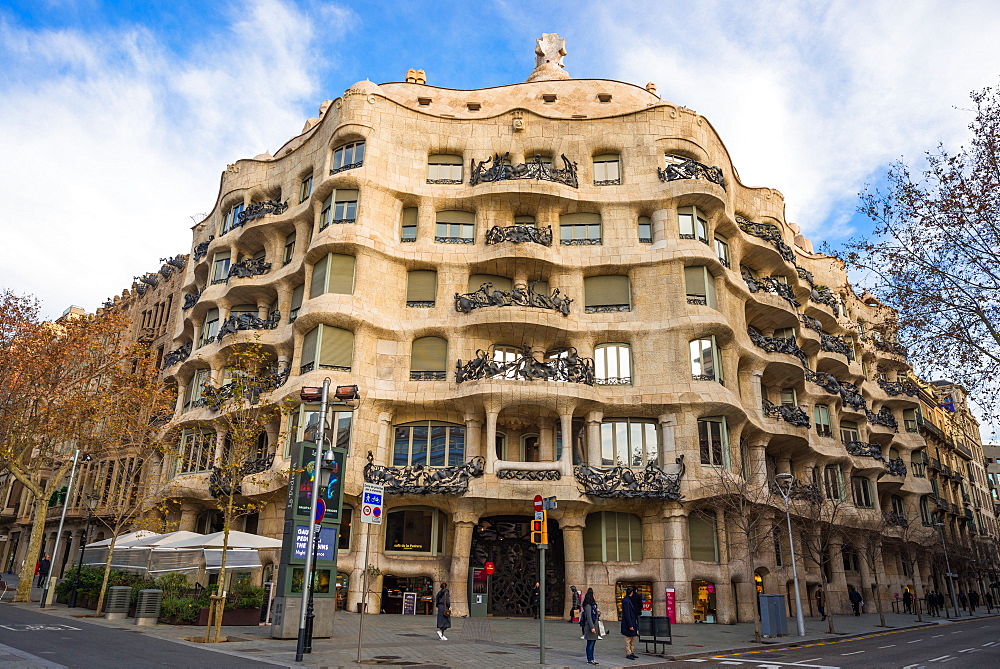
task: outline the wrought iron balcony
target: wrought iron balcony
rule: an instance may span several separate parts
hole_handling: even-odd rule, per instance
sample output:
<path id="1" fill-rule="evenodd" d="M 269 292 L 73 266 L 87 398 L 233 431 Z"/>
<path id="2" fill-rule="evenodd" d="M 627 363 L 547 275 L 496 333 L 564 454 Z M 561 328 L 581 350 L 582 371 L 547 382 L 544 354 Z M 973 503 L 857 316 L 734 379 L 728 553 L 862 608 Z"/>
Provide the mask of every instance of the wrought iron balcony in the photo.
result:
<path id="1" fill-rule="evenodd" d="M 581 245 L 602 245 L 602 240 L 601 236 L 596 238 L 585 238 L 563 239 L 560 240 L 560 244 L 572 246 Z"/>
<path id="2" fill-rule="evenodd" d="M 244 225 L 249 222 L 260 219 L 267 215 L 279 215 L 285 212 L 288 208 L 287 201 L 283 203 L 275 200 L 268 200 L 257 203 L 252 203 L 237 215 L 238 220 L 234 223 L 233 227 L 239 227 Z"/>
<path id="3" fill-rule="evenodd" d="M 272 264 L 267 262 L 262 258 L 257 259 L 253 258 L 247 258 L 231 265 L 228 274 L 228 278 L 246 278 L 265 274 L 269 272 Z"/>
<path id="4" fill-rule="evenodd" d="M 319 230 L 321 232 L 332 225 L 356 224 L 356 218 L 342 218 L 336 219 L 330 219 L 324 222 L 320 225 Z"/>
<path id="5" fill-rule="evenodd" d="M 894 416 L 888 407 L 882 407 L 878 413 L 875 413 L 867 409 L 864 410 L 870 423 L 890 428 L 894 430 L 898 430 L 898 424 Z"/>
<path id="6" fill-rule="evenodd" d="M 633 469 L 621 466 L 611 467 L 599 467 L 588 465 L 577 466 L 574 473 L 581 493 L 595 497 L 608 498 L 636 498 L 661 499 L 679 502 L 684 498 L 680 491 L 680 482 L 685 470 L 684 455 L 675 458 L 675 463 L 661 468 L 651 462 L 642 469 Z"/>
<path id="7" fill-rule="evenodd" d="M 300 366 L 300 374 L 304 374 L 312 371 L 315 369 L 323 369 L 333 371 L 348 372 L 352 371 L 350 366 L 342 366 L 322 364 L 317 365 L 314 363 L 307 363 Z"/>
<path id="8" fill-rule="evenodd" d="M 689 159 L 679 163 L 668 164 L 665 168 L 658 168 L 657 172 L 661 181 L 666 182 L 689 179 L 702 179 L 716 184 L 725 189 L 725 182 L 722 169 L 718 167 L 710 167 L 694 160 Z"/>
<path id="9" fill-rule="evenodd" d="M 796 266 L 796 271 L 799 277 L 806 281 L 811 287 L 815 285 L 814 277 L 811 272 L 801 267 Z"/>
<path id="10" fill-rule="evenodd" d="M 605 377 L 605 378 L 596 378 L 596 385 L 607 386 L 627 386 L 632 385 L 632 377 Z"/>
<path id="11" fill-rule="evenodd" d="M 790 499 L 805 501 L 814 504 L 821 504 L 824 498 L 818 486 L 814 484 L 805 484 L 794 479 L 788 491 L 788 495 Z M 769 487 L 772 494 L 781 495 L 781 491 L 776 483 L 771 480 Z"/>
<path id="12" fill-rule="evenodd" d="M 913 382 L 908 380 L 904 381 L 895 381 L 895 382 L 879 379 L 877 384 L 890 396 L 896 396 L 904 394 L 910 396 L 917 396 L 919 391 L 917 387 Z"/>
<path id="13" fill-rule="evenodd" d="M 282 386 L 287 380 L 289 376 L 289 370 L 274 372 L 255 377 L 250 377 L 231 382 L 218 387 L 213 386 L 206 382 L 203 387 L 202 396 L 202 406 L 206 406 L 214 411 L 218 411 L 227 400 L 237 398 L 238 393 L 244 395 L 244 399 L 251 404 L 258 404 L 261 395 Z"/>
<path id="14" fill-rule="evenodd" d="M 810 295 L 810 300 L 817 303 L 830 307 L 834 315 L 839 317 L 840 313 L 839 307 L 837 302 L 827 286 L 813 286 Z"/>
<path id="15" fill-rule="evenodd" d="M 406 306 L 410 308 L 432 308 L 436 306 L 436 301 L 432 300 L 406 300 Z"/>
<path id="16" fill-rule="evenodd" d="M 687 295 L 686 299 L 688 304 L 694 305 L 707 306 L 707 297 L 700 295 Z"/>
<path id="17" fill-rule="evenodd" d="M 410 380 L 440 380 L 442 381 L 447 379 L 447 371 L 410 371 Z"/>
<path id="18" fill-rule="evenodd" d="M 750 292 L 755 293 L 762 291 L 775 294 L 789 302 L 794 307 L 802 306 L 796 298 L 792 287 L 784 283 L 773 277 L 765 277 L 755 278 L 745 265 L 742 269 L 742 277 L 747 285 Z"/>
<path id="19" fill-rule="evenodd" d="M 946 434 L 932 422 L 926 418 L 919 416 L 918 417 L 919 426 L 941 441 L 946 441 Z"/>
<path id="20" fill-rule="evenodd" d="M 210 236 L 209 237 L 208 241 L 202 242 L 198 244 L 194 247 L 193 253 L 193 257 L 196 262 L 207 255 L 207 251 L 210 243 L 214 238 L 214 235 Z"/>
<path id="21" fill-rule="evenodd" d="M 557 469 L 539 470 L 517 469 L 506 468 L 498 470 L 496 475 L 498 479 L 505 480 L 534 481 L 532 482 L 545 481 L 553 481 L 561 479 L 561 472 Z"/>
<path id="22" fill-rule="evenodd" d="M 758 347 L 769 353 L 783 353 L 795 356 L 799 359 L 804 367 L 807 363 L 807 357 L 805 353 L 797 344 L 794 339 L 779 337 L 766 337 L 758 330 L 752 326 L 748 328 L 748 334 L 752 342 Z"/>
<path id="23" fill-rule="evenodd" d="M 546 226 L 541 228 L 530 225 L 523 224 L 508 226 L 493 226 L 486 233 L 485 241 L 488 246 L 508 241 L 516 244 L 530 242 L 546 246 L 552 246 L 553 237 L 552 226 Z"/>
<path id="24" fill-rule="evenodd" d="M 891 476 L 896 476 L 905 477 L 907 472 L 907 468 L 901 457 L 894 458 L 888 459 L 887 458 L 885 467 L 886 473 Z"/>
<path id="25" fill-rule="evenodd" d="M 908 351 L 903 345 L 896 342 L 891 342 L 879 340 L 874 340 L 875 348 L 881 351 L 892 354 L 907 357 Z"/>
<path id="26" fill-rule="evenodd" d="M 181 309 L 185 310 L 189 309 L 196 305 L 201 295 L 201 290 L 193 293 L 188 293 L 184 295 L 184 302 Z"/>
<path id="27" fill-rule="evenodd" d="M 461 360 L 457 361 L 456 382 L 484 379 L 545 380 L 579 383 L 592 386 L 596 383 L 593 359 L 578 356 L 575 348 L 570 347 L 559 357 L 553 357 L 541 362 L 532 355 L 530 346 L 525 344 L 516 359 L 505 362 L 495 360 L 492 346 L 488 351 L 478 350 L 475 358 L 463 364 Z"/>
<path id="28" fill-rule="evenodd" d="M 842 354 L 849 360 L 854 360 L 854 353 L 852 348 L 841 338 L 827 333 L 823 330 L 822 325 L 819 320 L 801 313 L 800 317 L 803 323 L 806 327 L 815 331 L 819 334 L 821 341 L 821 350 Z"/>
<path id="29" fill-rule="evenodd" d="M 220 325 L 216 339 L 221 342 L 226 335 L 246 330 L 255 330 L 274 329 L 278 326 L 280 319 L 280 312 L 276 310 L 271 313 L 267 319 L 261 319 L 256 314 L 248 313 L 242 313 L 231 316 Z"/>
<path id="30" fill-rule="evenodd" d="M 585 306 L 584 311 L 586 313 L 608 313 L 627 312 L 631 311 L 631 304 L 614 304 L 612 305 L 593 305 Z"/>
<path id="31" fill-rule="evenodd" d="M 274 461 L 275 454 L 273 451 L 250 460 L 242 465 L 230 476 L 224 473 L 220 467 L 213 467 L 209 482 L 209 493 L 216 498 L 228 497 L 232 493 L 238 495 L 242 494 L 242 480 L 247 476 L 269 471 Z M 235 481 L 235 489 L 232 490 L 234 484 L 230 481 Z"/>
<path id="32" fill-rule="evenodd" d="M 741 216 L 737 216 L 736 219 L 739 226 L 742 231 L 748 234 L 762 239 L 771 243 L 785 261 L 794 263 L 795 256 L 793 251 L 783 240 L 779 228 L 773 224 L 752 222 Z M 806 271 L 796 268 L 801 273 Z"/>
<path id="33" fill-rule="evenodd" d="M 876 460 L 884 462 L 885 459 L 882 453 L 882 449 L 879 445 L 857 441 L 846 441 L 844 444 L 846 452 L 852 456 L 865 457 L 870 457 Z"/>
<path id="34" fill-rule="evenodd" d="M 534 287 L 538 282 L 530 282 L 526 290 L 515 288 L 511 290 L 493 290 L 493 283 L 483 283 L 477 291 L 465 294 L 455 294 L 455 310 L 461 313 L 469 313 L 475 309 L 496 306 L 517 306 L 550 309 L 567 316 L 570 312 L 570 305 L 574 300 L 562 295 L 559 289 L 554 289 L 550 295 L 539 294 L 534 292 Z"/>
<path id="35" fill-rule="evenodd" d="M 883 512 L 883 517 L 887 525 L 904 528 L 908 527 L 908 520 L 905 514 L 897 512 Z"/>
<path id="36" fill-rule="evenodd" d="M 857 411 L 862 412 L 867 412 L 867 407 L 866 401 L 862 395 L 858 386 L 852 383 L 844 381 L 839 381 L 840 389 L 839 393 L 843 401 Z"/>
<path id="37" fill-rule="evenodd" d="M 363 470 L 365 482 L 384 485 L 387 493 L 394 494 L 464 494 L 468 489 L 470 479 L 482 477 L 485 469 L 484 457 L 476 456 L 463 464 L 443 467 L 428 467 L 421 464 L 417 464 L 401 467 L 396 467 L 374 464 L 372 451 L 368 451 L 368 461 Z"/>
<path id="38" fill-rule="evenodd" d="M 577 164 L 568 160 L 565 155 L 560 156 L 564 165 L 564 169 L 557 169 L 550 163 L 544 161 L 540 155 L 536 155 L 534 159 L 519 165 L 508 165 L 509 152 L 502 155 L 496 152 L 491 158 L 478 162 L 472 159 L 470 185 L 474 186 L 480 183 L 519 179 L 527 179 L 546 180 L 578 188 Z"/>
<path id="39" fill-rule="evenodd" d="M 462 244 L 474 244 L 476 240 L 472 237 L 459 237 L 439 236 L 435 236 L 433 240 L 437 243 Z"/>
<path id="40" fill-rule="evenodd" d="M 765 416 L 781 419 L 797 427 L 810 427 L 810 421 L 805 411 L 798 406 L 781 404 L 775 404 L 764 398 L 762 407 Z"/>
<path id="41" fill-rule="evenodd" d="M 178 348 L 169 352 L 164 356 L 163 369 L 167 368 L 183 361 L 189 357 L 192 350 L 192 342 L 189 341 Z"/>
<path id="42" fill-rule="evenodd" d="M 347 164 L 337 168 L 332 168 L 330 171 L 330 175 L 334 175 L 340 173 L 344 171 L 361 167 L 363 165 L 363 161 Z"/>

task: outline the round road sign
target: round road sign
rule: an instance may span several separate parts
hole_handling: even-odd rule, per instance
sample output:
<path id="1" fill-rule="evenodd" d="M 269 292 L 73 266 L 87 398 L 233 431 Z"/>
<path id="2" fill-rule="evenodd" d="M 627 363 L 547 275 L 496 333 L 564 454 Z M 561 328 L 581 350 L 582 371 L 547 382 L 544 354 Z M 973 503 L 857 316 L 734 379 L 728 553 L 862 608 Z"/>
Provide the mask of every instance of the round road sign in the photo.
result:
<path id="1" fill-rule="evenodd" d="M 492 562 L 486 562 L 484 568 L 486 575 L 491 575 L 495 573 L 495 564 Z"/>
<path id="2" fill-rule="evenodd" d="M 372 511 L 372 510 L 371 506 L 365 505 L 363 508 L 363 515 L 368 516 L 366 515 L 371 515 Z"/>
<path id="3" fill-rule="evenodd" d="M 535 511 L 543 511 L 543 499 L 541 495 L 535 495 L 533 501 L 533 506 Z"/>
<path id="4" fill-rule="evenodd" d="M 382 508 L 377 506 L 372 509 L 372 515 L 376 517 L 380 516 L 382 512 Z"/>
<path id="5" fill-rule="evenodd" d="M 326 512 L 326 505 L 324 500 L 321 498 L 317 500 L 316 514 L 314 522 L 318 524 L 322 522 Z"/>

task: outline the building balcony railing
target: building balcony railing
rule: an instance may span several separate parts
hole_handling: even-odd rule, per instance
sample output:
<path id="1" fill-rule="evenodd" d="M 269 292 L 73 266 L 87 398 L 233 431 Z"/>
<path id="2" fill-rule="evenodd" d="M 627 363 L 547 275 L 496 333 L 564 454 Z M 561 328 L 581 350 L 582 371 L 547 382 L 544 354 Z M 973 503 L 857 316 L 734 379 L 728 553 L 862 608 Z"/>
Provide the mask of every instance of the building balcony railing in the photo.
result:
<path id="1" fill-rule="evenodd" d="M 908 527 L 908 520 L 905 514 L 897 512 L 884 512 L 883 517 L 887 525 L 904 528 Z"/>
<path id="2" fill-rule="evenodd" d="M 928 457 L 927 467 L 932 471 L 941 471 L 941 463 L 937 458 L 933 457 Z"/>
<path id="3" fill-rule="evenodd" d="M 799 359 L 804 367 L 807 363 L 807 357 L 804 351 L 799 347 L 794 339 L 781 337 L 769 337 L 765 336 L 757 329 L 752 326 L 748 328 L 748 334 L 751 340 L 756 346 L 769 353 L 783 353 L 795 356 Z"/>
<path id="4" fill-rule="evenodd" d="M 165 369 L 173 365 L 184 361 L 190 356 L 192 349 L 192 342 L 188 342 L 168 353 L 164 357 L 162 368 Z"/>
<path id="5" fill-rule="evenodd" d="M 584 238 L 577 238 L 565 239 L 567 238 L 560 239 L 560 244 L 563 245 L 575 246 L 600 245 L 602 244 L 602 237 L 586 237 Z"/>
<path id="6" fill-rule="evenodd" d="M 214 239 L 214 235 L 211 235 L 208 240 L 200 243 L 195 246 L 193 250 L 193 257 L 196 262 L 207 255 L 207 251 L 211 241 Z"/>
<path id="7" fill-rule="evenodd" d="M 788 495 L 790 499 L 800 500 L 809 502 L 813 504 L 819 504 L 823 502 L 824 497 L 818 486 L 814 484 L 806 484 L 794 479 L 788 491 Z M 772 481 L 769 485 L 770 492 L 775 495 L 782 495 L 777 483 Z"/>
<path id="8" fill-rule="evenodd" d="M 330 169 L 330 175 L 334 175 L 348 170 L 358 168 L 363 165 L 363 161 L 356 162 L 347 164 L 334 168 Z"/>
<path id="9" fill-rule="evenodd" d="M 846 441 L 844 444 L 846 452 L 852 456 L 865 457 L 869 457 L 879 461 L 884 461 L 885 459 L 882 453 L 882 448 L 878 444 L 866 443 L 858 441 Z"/>
<path id="10" fill-rule="evenodd" d="M 341 225 L 356 224 L 356 218 L 332 218 L 321 223 L 319 227 L 319 231 L 321 232 L 332 225 Z"/>
<path id="11" fill-rule="evenodd" d="M 916 397 L 919 391 L 916 385 L 911 381 L 890 381 L 879 379 L 877 384 L 890 396 L 906 395 Z"/>
<path id="12" fill-rule="evenodd" d="M 834 315 L 839 317 L 840 313 L 836 298 L 833 296 L 828 287 L 824 286 L 814 286 L 811 291 L 810 296 L 811 301 L 830 307 Z"/>
<path id="13" fill-rule="evenodd" d="M 918 422 L 919 426 L 942 442 L 946 442 L 947 438 L 943 431 L 939 428 L 931 421 L 918 415 Z"/>
<path id="14" fill-rule="evenodd" d="M 416 371 L 410 370 L 410 380 L 438 380 L 442 381 L 447 379 L 447 371 Z"/>
<path id="15" fill-rule="evenodd" d="M 670 500 L 680 502 L 683 496 L 680 491 L 680 480 L 685 472 L 684 455 L 675 458 L 674 464 L 659 466 L 652 462 L 648 463 L 644 469 L 634 469 L 622 466 L 608 467 L 599 467 L 588 465 L 578 466 L 574 471 L 581 493 L 595 497 L 608 498 L 641 498 Z"/>
<path id="16" fill-rule="evenodd" d="M 436 305 L 436 301 L 432 300 L 406 300 L 406 307 L 411 308 L 434 308 Z"/>
<path id="17" fill-rule="evenodd" d="M 926 463 L 918 460 L 911 460 L 910 468 L 912 473 L 914 477 L 921 478 L 926 478 Z"/>
<path id="18" fill-rule="evenodd" d="M 701 295 L 697 295 L 687 294 L 686 299 L 687 303 L 693 305 L 708 306 L 707 296 Z"/>
<path id="19" fill-rule="evenodd" d="M 280 312 L 276 310 L 271 313 L 267 319 L 262 319 L 255 314 L 249 313 L 242 313 L 231 316 L 219 326 L 219 330 L 216 339 L 221 342 L 226 335 L 230 334 L 234 334 L 240 331 L 273 329 L 277 328 L 280 321 Z"/>
<path id="20" fill-rule="evenodd" d="M 968 447 L 961 443 L 955 442 L 955 450 L 957 451 L 967 459 L 970 460 L 973 458 L 972 451 Z"/>
<path id="21" fill-rule="evenodd" d="M 474 244 L 476 240 L 472 237 L 462 237 L 440 236 L 435 236 L 433 240 L 437 243 L 458 244 Z"/>
<path id="22" fill-rule="evenodd" d="M 815 331 L 819 334 L 821 341 L 821 350 L 842 354 L 849 360 L 854 360 L 854 351 L 842 338 L 826 333 L 823 329 L 819 320 L 801 313 L 800 317 L 803 323 L 806 327 Z"/>
<path id="23" fill-rule="evenodd" d="M 781 404 L 774 404 L 765 398 L 762 403 L 763 412 L 765 416 L 781 419 L 797 427 L 810 427 L 810 421 L 806 412 L 798 406 Z"/>
<path id="24" fill-rule="evenodd" d="M 220 467 L 213 467 L 209 480 L 209 491 L 212 496 L 218 499 L 228 497 L 231 493 L 242 494 L 242 482 L 245 477 L 269 471 L 273 463 L 276 453 L 270 452 L 249 460 L 233 472 L 224 473 Z"/>
<path id="25" fill-rule="evenodd" d="M 694 160 L 689 159 L 682 162 L 669 164 L 664 168 L 657 168 L 658 175 L 661 181 L 666 182 L 689 179 L 702 179 L 726 188 L 722 169 L 718 167 L 711 167 Z"/>
<path id="26" fill-rule="evenodd" d="M 470 185 L 474 186 L 481 183 L 520 179 L 530 179 L 551 181 L 578 188 L 577 164 L 571 161 L 564 155 L 560 156 L 565 166 L 561 169 L 554 168 L 551 162 L 546 161 L 539 155 L 525 163 L 517 165 L 509 165 L 509 152 L 502 155 L 498 153 L 490 158 L 478 162 L 472 159 Z"/>
<path id="27" fill-rule="evenodd" d="M 262 258 L 247 258 L 231 265 L 227 278 L 247 278 L 262 275 L 268 273 L 271 269 L 271 263 L 267 262 Z"/>
<path id="28" fill-rule="evenodd" d="M 290 373 L 287 371 L 275 372 L 230 382 L 216 388 L 207 382 L 203 387 L 200 406 L 206 406 L 214 411 L 218 411 L 226 401 L 234 398 L 239 399 L 238 395 L 244 395 L 243 399 L 250 404 L 256 404 L 262 394 L 280 387 L 286 382 Z"/>
<path id="29" fill-rule="evenodd" d="M 865 412 L 870 423 L 890 428 L 894 430 L 898 430 L 898 424 L 892 412 L 886 407 L 882 407 L 878 413 L 874 413 L 866 408 Z"/>
<path id="30" fill-rule="evenodd" d="M 885 468 L 888 475 L 905 477 L 907 472 L 907 468 L 902 458 L 899 457 L 887 459 Z"/>
<path id="31" fill-rule="evenodd" d="M 632 385 L 632 378 L 628 376 L 624 377 L 612 377 L 596 378 L 595 385 L 606 386 L 628 386 Z"/>
<path id="32" fill-rule="evenodd" d="M 493 290 L 493 283 L 483 283 L 476 292 L 461 294 L 455 293 L 455 310 L 461 313 L 469 313 L 476 309 L 495 306 L 516 306 L 549 309 L 553 310 L 565 316 L 569 316 L 572 299 L 564 296 L 559 289 L 554 289 L 550 295 L 539 294 L 533 291 L 537 281 L 529 283 L 527 290 L 516 288 L 509 290 Z"/>
<path id="33" fill-rule="evenodd" d="M 468 491 L 469 481 L 473 478 L 482 477 L 485 471 L 485 461 L 483 457 L 477 456 L 460 465 L 429 467 L 419 464 L 397 467 L 374 464 L 373 454 L 370 450 L 367 457 L 368 461 L 363 470 L 365 482 L 383 485 L 387 493 L 420 495 L 427 494 L 463 494 Z"/>
<path id="34" fill-rule="evenodd" d="M 785 261 L 794 263 L 795 256 L 793 251 L 783 240 L 778 227 L 772 224 L 753 222 L 741 216 L 737 216 L 736 219 L 741 230 L 749 235 L 757 237 L 771 243 Z"/>
<path id="35" fill-rule="evenodd" d="M 579 383 L 592 386 L 596 384 L 594 360 L 578 356 L 575 348 L 567 348 L 559 356 L 540 361 L 533 356 L 529 345 L 525 345 L 513 360 L 497 361 L 492 346 L 488 351 L 478 350 L 475 358 L 464 363 L 460 359 L 457 363 L 456 382 L 461 383 L 472 380 L 489 379 L 534 380 L 543 380 Z"/>
<path id="36" fill-rule="evenodd" d="M 313 371 L 315 369 L 321 369 L 333 371 L 350 372 L 352 367 L 348 366 L 343 366 L 323 364 L 316 365 L 315 363 L 311 362 L 300 366 L 300 373 L 303 374 Z"/>
<path id="37" fill-rule="evenodd" d="M 553 239 L 552 226 L 547 226 L 540 228 L 533 225 L 522 224 L 509 226 L 493 226 L 486 233 L 485 241 L 487 245 L 509 242 L 517 244 L 529 242 L 551 247 Z"/>
<path id="38" fill-rule="evenodd" d="M 188 293 L 184 295 L 184 302 L 181 309 L 185 310 L 189 309 L 195 306 L 200 298 L 201 294 L 201 290 L 193 293 Z"/>
<path id="39" fill-rule="evenodd" d="M 907 350 L 903 345 L 896 342 L 891 342 L 879 340 L 875 340 L 874 343 L 875 348 L 883 352 L 901 356 L 905 358 L 908 354 Z"/>
<path id="40" fill-rule="evenodd" d="M 288 209 L 288 205 L 287 201 L 283 203 L 275 200 L 269 200 L 257 203 L 252 203 L 238 214 L 237 221 L 235 221 L 233 227 L 237 227 L 242 226 L 249 222 L 260 219 L 268 215 L 279 215 L 283 213 Z"/>
<path id="41" fill-rule="evenodd" d="M 631 311 L 631 304 L 612 304 L 610 305 L 589 305 L 585 306 L 584 311 L 586 313 L 606 313 L 627 312 Z"/>
<path id="42" fill-rule="evenodd" d="M 766 292 L 775 294 L 789 302 L 792 306 L 797 308 L 801 305 L 796 298 L 792 287 L 771 276 L 755 278 L 750 270 L 744 266 L 741 273 L 743 278 L 751 293 Z"/>
<path id="43" fill-rule="evenodd" d="M 549 481 L 561 480 L 561 471 L 557 469 L 523 469 L 511 468 L 507 465 L 503 469 L 498 468 L 496 475 L 498 479 L 505 480 L 532 481 L 530 482 Z"/>

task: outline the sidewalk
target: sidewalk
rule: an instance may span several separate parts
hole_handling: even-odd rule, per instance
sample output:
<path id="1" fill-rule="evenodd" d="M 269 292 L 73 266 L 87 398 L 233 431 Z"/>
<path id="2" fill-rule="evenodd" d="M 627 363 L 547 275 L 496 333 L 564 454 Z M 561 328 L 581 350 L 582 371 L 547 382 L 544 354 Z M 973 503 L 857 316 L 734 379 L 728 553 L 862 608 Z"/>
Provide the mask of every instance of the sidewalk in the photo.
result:
<path id="1" fill-rule="evenodd" d="M 333 639 L 316 639 L 311 655 L 306 656 L 305 666 L 359 667 L 363 666 L 488 667 L 538 666 L 538 622 L 534 620 L 497 618 L 455 619 L 447 641 L 437 639 L 433 616 L 370 615 L 365 617 L 365 637 L 362 652 L 363 665 L 356 663 L 360 615 L 337 611 Z M 774 648 L 781 644 L 798 644 L 924 625 L 949 624 L 955 620 L 925 617 L 925 623 L 917 623 L 915 616 L 888 613 L 885 620 L 891 628 L 879 628 L 877 614 L 835 617 L 837 636 L 827 634 L 827 623 L 815 618 L 806 619 L 806 638 L 794 637 L 794 619 L 788 619 L 793 636 L 767 640 L 775 645 L 752 645 L 753 625 L 749 623 L 732 625 L 688 624 L 674 626 L 674 645 L 667 650 L 669 659 L 683 659 L 749 649 Z M 296 640 L 273 640 L 268 626 L 223 628 L 232 641 L 211 647 L 238 656 L 272 662 L 285 666 L 301 666 L 294 663 Z M 546 660 L 549 667 L 585 667 L 584 646 L 578 625 L 550 618 L 546 623 Z M 638 660 L 630 662 L 624 658 L 623 640 L 618 631 L 618 623 L 608 621 L 608 636 L 597 644 L 596 657 L 605 667 L 640 666 L 661 663 L 664 657 L 643 654 L 643 644 L 637 644 Z M 88 622 L 140 632 L 183 643 L 185 638 L 203 635 L 204 627 L 159 625 L 153 627 L 137 627 L 132 620 L 116 621 L 88 618 Z M 85 609 L 69 609 L 62 604 L 44 611 L 56 617 L 69 618 L 92 613 Z"/>

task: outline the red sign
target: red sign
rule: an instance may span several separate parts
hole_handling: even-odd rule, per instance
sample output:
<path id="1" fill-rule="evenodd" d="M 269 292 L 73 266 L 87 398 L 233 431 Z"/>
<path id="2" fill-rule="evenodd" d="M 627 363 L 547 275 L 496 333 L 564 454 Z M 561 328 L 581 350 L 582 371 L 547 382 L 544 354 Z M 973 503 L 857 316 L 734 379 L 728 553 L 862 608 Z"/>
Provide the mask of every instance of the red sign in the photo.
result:
<path id="1" fill-rule="evenodd" d="M 676 624 L 676 596 L 675 589 L 671 588 L 667 588 L 665 591 L 666 601 L 666 613 L 671 625 Z"/>
<path id="2" fill-rule="evenodd" d="M 533 506 L 535 511 L 543 511 L 543 499 L 541 495 L 535 495 L 533 501 Z"/>
<path id="3" fill-rule="evenodd" d="M 642 611 L 647 611 L 652 612 L 652 602 L 650 601 L 643 601 L 642 606 Z"/>
<path id="4" fill-rule="evenodd" d="M 495 572 L 495 564 L 492 562 L 486 562 L 484 568 L 486 575 L 493 575 Z"/>
<path id="5" fill-rule="evenodd" d="M 473 568 L 473 582 L 487 582 L 488 578 L 484 568 Z"/>

